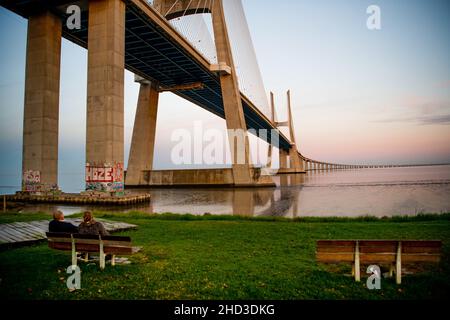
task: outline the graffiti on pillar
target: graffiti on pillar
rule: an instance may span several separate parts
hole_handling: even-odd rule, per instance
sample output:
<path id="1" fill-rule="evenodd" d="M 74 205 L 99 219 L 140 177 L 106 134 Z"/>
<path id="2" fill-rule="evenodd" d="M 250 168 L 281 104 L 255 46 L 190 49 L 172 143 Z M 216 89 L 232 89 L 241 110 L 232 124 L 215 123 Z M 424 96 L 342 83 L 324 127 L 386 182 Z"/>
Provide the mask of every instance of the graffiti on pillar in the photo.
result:
<path id="1" fill-rule="evenodd" d="M 112 186 L 115 191 L 122 191 L 124 188 L 124 182 L 123 184 L 124 178 L 124 172 L 123 163 L 116 163 L 113 168 L 114 168 L 113 173 L 113 186 Z"/>
<path id="2" fill-rule="evenodd" d="M 86 190 L 98 191 L 111 192 L 118 192 L 123 191 L 124 187 L 123 180 L 123 163 L 105 164 L 97 165 L 99 164 L 92 164 L 86 163 Z"/>
<path id="3" fill-rule="evenodd" d="M 23 177 L 22 181 L 23 187 L 23 191 L 32 192 L 37 192 L 41 191 L 41 178 L 40 171 L 34 170 L 25 170 L 23 173 Z"/>

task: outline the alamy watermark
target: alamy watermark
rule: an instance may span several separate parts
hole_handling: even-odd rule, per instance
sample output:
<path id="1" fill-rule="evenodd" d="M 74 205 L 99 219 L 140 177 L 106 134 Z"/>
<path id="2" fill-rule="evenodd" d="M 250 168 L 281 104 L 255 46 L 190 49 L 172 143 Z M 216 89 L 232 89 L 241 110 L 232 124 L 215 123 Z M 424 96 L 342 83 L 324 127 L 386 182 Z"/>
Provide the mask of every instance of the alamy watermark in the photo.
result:
<path id="1" fill-rule="evenodd" d="M 366 9 L 366 13 L 370 16 L 367 18 L 366 25 L 369 30 L 381 30 L 381 10 L 379 6 L 375 5 L 371 5 Z"/>
<path id="2" fill-rule="evenodd" d="M 69 5 L 66 10 L 66 13 L 71 15 L 67 18 L 66 23 L 66 25 L 69 30 L 77 29 L 77 30 L 81 29 L 81 10 L 79 6 L 77 5 Z"/>
<path id="3" fill-rule="evenodd" d="M 250 129 L 246 130 L 240 129 L 235 129 L 221 130 L 213 128 L 205 129 L 203 121 L 195 121 L 192 130 L 181 128 L 174 130 L 171 135 L 171 141 L 175 143 L 171 149 L 171 162 L 175 165 L 212 165 L 241 164 L 249 164 L 249 156 L 254 164 L 262 161 L 262 153 L 267 150 L 268 146 L 266 141 L 270 141 L 272 147 L 279 148 L 279 131 L 275 129 Z M 255 149 L 250 147 L 249 136 L 252 135 L 258 137 Z M 267 163 L 271 163 L 272 158 L 266 151 L 267 159 Z"/>
<path id="4" fill-rule="evenodd" d="M 371 265 L 367 268 L 366 273 L 371 274 L 368 278 L 366 282 L 367 288 L 370 290 L 380 290 L 381 288 L 381 274 L 380 267 L 376 265 Z"/>
<path id="5" fill-rule="evenodd" d="M 66 284 L 69 291 L 73 291 L 76 290 L 81 289 L 81 272 L 80 268 L 76 265 L 71 265 L 67 267 L 66 273 L 71 275 L 67 278 Z"/>

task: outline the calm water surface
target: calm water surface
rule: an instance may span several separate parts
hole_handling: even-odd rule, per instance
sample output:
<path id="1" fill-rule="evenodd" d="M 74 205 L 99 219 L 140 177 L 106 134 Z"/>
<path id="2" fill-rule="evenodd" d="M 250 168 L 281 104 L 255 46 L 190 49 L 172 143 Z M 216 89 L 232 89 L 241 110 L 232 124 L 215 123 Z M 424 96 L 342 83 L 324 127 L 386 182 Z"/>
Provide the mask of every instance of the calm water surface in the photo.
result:
<path id="1" fill-rule="evenodd" d="M 138 189 L 130 192 L 149 192 L 152 196 L 152 203 L 138 206 L 114 208 L 104 206 L 102 209 L 117 211 L 137 210 L 152 213 L 161 213 L 166 212 L 200 214 L 236 214 L 243 215 L 292 217 L 303 216 L 357 216 L 372 215 L 377 216 L 414 215 L 418 213 L 433 213 L 450 212 L 450 166 L 428 166 L 420 167 L 342 170 L 311 172 L 305 175 L 288 175 L 274 176 L 277 188 L 235 188 L 207 189 L 203 188 L 175 189 Z M 68 206 L 34 205 L 26 207 L 26 211 L 51 210 L 60 207 L 67 215 L 87 208 L 94 209 L 89 206 Z M 78 188 L 82 188 L 82 177 L 65 176 L 61 175 L 62 190 L 74 192 L 74 181 L 80 180 Z M 15 191 L 17 187 L 12 186 L 0 188 L 3 193 Z"/>

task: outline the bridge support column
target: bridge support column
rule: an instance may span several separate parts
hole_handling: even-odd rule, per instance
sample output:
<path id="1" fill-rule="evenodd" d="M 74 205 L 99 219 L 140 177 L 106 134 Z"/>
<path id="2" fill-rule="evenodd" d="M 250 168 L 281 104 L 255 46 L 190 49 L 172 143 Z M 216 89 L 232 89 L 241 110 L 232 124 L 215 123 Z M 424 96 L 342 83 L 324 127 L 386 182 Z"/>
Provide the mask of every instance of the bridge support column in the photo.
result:
<path id="1" fill-rule="evenodd" d="M 29 17 L 28 23 L 25 88 L 23 135 L 22 180 L 22 191 L 37 192 L 57 189 L 58 153 L 59 102 L 60 74 L 61 39 L 62 27 L 60 19 L 49 12 L 45 12 L 38 15 Z"/>
<path id="2" fill-rule="evenodd" d="M 295 173 L 305 173 L 304 166 L 297 148 L 295 133 L 293 125 L 293 118 L 291 106 L 291 97 L 290 90 L 287 91 L 288 114 L 288 120 L 289 132 L 292 145 L 289 151 L 290 163 L 290 167 L 294 174 Z"/>
<path id="3" fill-rule="evenodd" d="M 235 185 L 250 185 L 254 183 L 250 168 L 250 156 L 249 143 L 247 133 L 247 127 L 244 115 L 234 62 L 233 61 L 232 53 L 225 18 L 222 0 L 217 0 L 213 2 L 212 13 L 212 19 L 217 55 L 219 64 L 224 64 L 230 67 L 232 74 L 221 74 L 220 78 L 225 116 L 232 159 L 232 166 L 234 182 Z"/>
<path id="4" fill-rule="evenodd" d="M 87 122 L 86 145 L 86 189 L 101 191 L 123 191 L 124 185 L 123 171 L 124 151 L 124 62 L 125 40 L 125 3 L 121 0 L 89 0 L 88 70 L 87 91 Z M 103 172 L 104 176 L 98 177 Z"/>
<path id="5" fill-rule="evenodd" d="M 143 184 L 142 177 L 142 171 L 151 171 L 153 167 L 154 148 L 156 131 L 157 118 L 157 114 L 159 95 L 155 85 L 145 80 L 140 80 L 140 88 L 134 124 L 127 171 L 126 178 L 126 186 L 135 186 Z"/>
<path id="6" fill-rule="evenodd" d="M 288 170 L 288 157 L 289 153 L 286 151 L 282 149 L 279 149 L 279 170 L 282 171 Z"/>
<path id="7" fill-rule="evenodd" d="M 301 159 L 297 149 L 296 146 L 292 146 L 290 150 L 289 151 L 289 155 L 290 169 L 292 172 L 290 173 L 303 173 L 305 172 L 302 159 Z"/>

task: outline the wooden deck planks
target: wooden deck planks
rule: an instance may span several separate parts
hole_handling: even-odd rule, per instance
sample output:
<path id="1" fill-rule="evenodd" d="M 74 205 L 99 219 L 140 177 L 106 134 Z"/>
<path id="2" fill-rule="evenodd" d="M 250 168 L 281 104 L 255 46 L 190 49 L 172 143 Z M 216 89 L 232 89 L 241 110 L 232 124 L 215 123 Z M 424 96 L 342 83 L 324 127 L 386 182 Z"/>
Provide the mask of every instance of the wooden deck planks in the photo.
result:
<path id="1" fill-rule="evenodd" d="M 4 224 L 0 224 L 0 245 L 5 244 L 9 244 L 25 242 L 35 242 L 46 239 L 45 233 L 48 231 L 48 225 L 51 220 L 39 220 L 41 221 L 20 222 L 16 222 Z M 136 228 L 138 226 L 122 222 L 111 221 L 100 219 L 98 221 L 102 222 L 106 230 L 112 233 Z M 69 218 L 64 220 L 78 226 L 81 222 L 80 218 L 71 219 Z"/>

